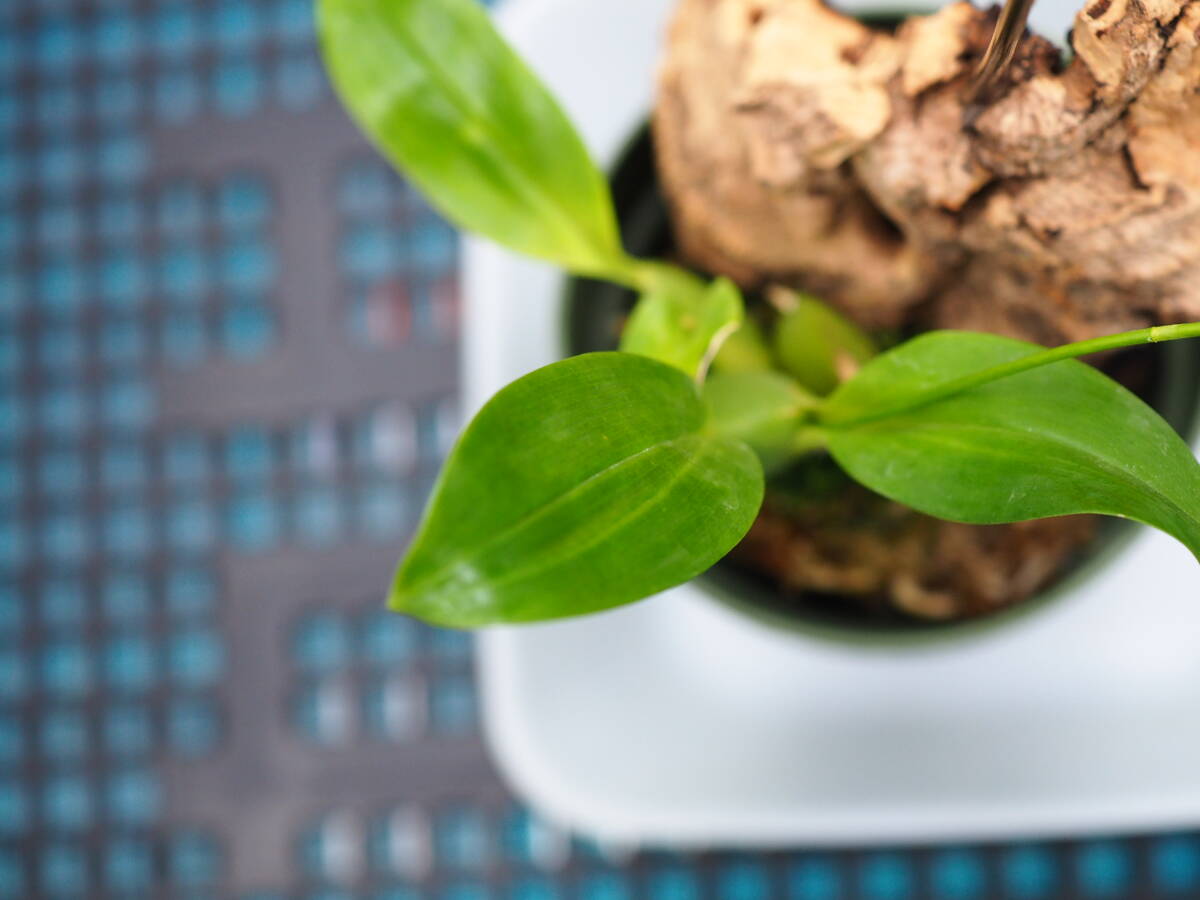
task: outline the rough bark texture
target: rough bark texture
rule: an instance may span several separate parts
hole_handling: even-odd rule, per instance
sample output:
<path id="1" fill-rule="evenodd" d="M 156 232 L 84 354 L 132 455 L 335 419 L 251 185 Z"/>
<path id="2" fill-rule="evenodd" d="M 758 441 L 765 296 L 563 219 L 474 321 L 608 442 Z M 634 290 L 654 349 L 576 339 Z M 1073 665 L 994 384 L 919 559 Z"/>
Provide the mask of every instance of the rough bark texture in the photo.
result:
<path id="1" fill-rule="evenodd" d="M 1005 81 L 979 106 L 966 103 L 965 85 L 987 42 L 996 16 L 962 2 L 907 22 L 892 35 L 846 17 L 813 0 L 681 0 L 662 69 L 655 127 L 660 167 L 682 251 L 691 262 L 749 285 L 778 280 L 815 291 L 869 326 L 931 325 L 972 328 L 1055 342 L 1200 314 L 1200 0 L 1097 0 L 1078 14 L 1072 38 L 1076 57 L 1060 72 L 1058 52 L 1043 39 L 1027 36 Z"/>
<path id="2" fill-rule="evenodd" d="M 857 22 L 813 0 L 681 0 L 662 67 L 655 129 L 660 171 L 682 255 L 699 268 L 731 277 L 750 288 L 778 281 L 815 292 L 869 328 L 969 327 L 1053 344 L 1161 322 L 1200 319 L 1200 0 L 1093 0 L 1076 17 L 1069 65 L 1048 41 L 1027 35 L 1005 79 L 978 104 L 968 103 L 965 89 L 991 34 L 996 15 L 961 2 L 888 31 Z M 1060 520 L 984 529 L 940 523 L 861 498 L 849 506 L 854 522 L 827 512 L 801 519 L 768 509 L 739 552 L 794 586 L 876 596 L 917 615 L 940 618 L 974 613 L 1020 599 L 1040 588 L 1092 531 L 1087 520 Z"/>

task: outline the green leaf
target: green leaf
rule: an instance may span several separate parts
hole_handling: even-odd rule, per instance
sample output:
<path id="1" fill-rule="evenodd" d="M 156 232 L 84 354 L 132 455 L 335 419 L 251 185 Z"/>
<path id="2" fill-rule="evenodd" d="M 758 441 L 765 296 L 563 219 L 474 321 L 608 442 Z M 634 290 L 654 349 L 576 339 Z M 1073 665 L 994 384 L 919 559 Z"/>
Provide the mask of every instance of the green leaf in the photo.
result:
<path id="1" fill-rule="evenodd" d="M 393 583 L 390 606 L 437 624 L 458 627 L 533 621 L 587 613 L 630 602 L 686 581 L 716 563 L 748 531 L 762 500 L 763 478 L 760 464 L 746 445 L 715 435 L 707 428 L 706 410 L 693 382 L 678 370 L 647 358 L 623 353 L 595 353 L 572 358 L 537 370 L 501 390 L 474 419 L 447 460 L 418 533 Z"/>
<path id="2" fill-rule="evenodd" d="M 800 380 L 803 385 L 815 393 L 826 396 L 862 364 L 876 355 L 877 349 L 870 337 L 849 320 L 812 296 L 798 292 L 779 290 L 772 294 L 772 302 L 781 307 L 783 314 L 776 329 L 774 344 L 777 357 L 784 368 Z"/>
<path id="3" fill-rule="evenodd" d="M 738 329 L 744 314 L 742 297 L 736 285 L 726 279 L 719 279 L 706 286 L 692 276 L 681 277 L 659 283 L 641 297 L 623 331 L 620 348 L 625 352 L 643 355 L 675 367 L 702 380 L 714 356 L 725 339 Z"/>
<path id="4" fill-rule="evenodd" d="M 1035 345 L 990 335 L 961 332 L 933 332 L 913 340 L 871 361 L 829 399 L 822 413 L 831 454 L 854 479 L 887 497 L 941 518 L 971 523 L 999 523 L 1078 513 L 1098 513 L 1134 519 L 1172 534 L 1200 557 L 1200 470 L 1188 446 L 1150 407 L 1101 372 L 1069 358 L 945 394 L 941 390 L 993 368 L 1047 353 Z"/>
<path id="5" fill-rule="evenodd" d="M 723 342 L 713 362 L 713 369 L 719 372 L 736 373 L 774 370 L 774 362 L 761 327 L 755 319 L 746 317 L 739 328 Z"/>
<path id="6" fill-rule="evenodd" d="M 703 387 L 702 394 L 710 408 L 714 430 L 723 435 L 744 441 L 756 451 L 769 471 L 796 457 L 801 449 L 798 439 L 804 427 L 804 416 L 818 404 L 817 399 L 790 377 L 781 373 L 765 371 L 717 372 L 709 377 Z"/>
<path id="7" fill-rule="evenodd" d="M 338 92 L 354 118 L 384 153 L 458 226 L 484 235 L 519 252 L 547 259 L 584 274 L 603 275 L 625 272 L 628 262 L 622 252 L 608 186 L 566 115 L 548 91 L 497 33 L 482 4 L 475 0 L 320 0 L 318 14 L 323 54 Z"/>

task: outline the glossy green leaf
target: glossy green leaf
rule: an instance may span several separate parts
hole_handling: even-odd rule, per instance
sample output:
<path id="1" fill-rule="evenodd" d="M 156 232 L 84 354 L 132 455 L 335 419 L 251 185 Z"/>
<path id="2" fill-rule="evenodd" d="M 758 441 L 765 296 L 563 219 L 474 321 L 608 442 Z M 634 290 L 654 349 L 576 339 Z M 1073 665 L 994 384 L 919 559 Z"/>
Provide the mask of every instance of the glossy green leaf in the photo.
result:
<path id="1" fill-rule="evenodd" d="M 775 352 L 782 366 L 810 390 L 821 395 L 829 394 L 846 377 L 878 352 L 872 339 L 856 325 L 828 306 L 807 294 L 789 291 L 777 291 L 772 300 L 784 309 L 774 336 Z"/>
<path id="2" fill-rule="evenodd" d="M 916 509 L 946 519 L 974 523 L 1000 523 L 1077 513 L 1099 513 L 1135 519 L 1172 534 L 1200 556 L 1200 470 L 1190 449 L 1158 414 L 1127 390 L 1089 366 L 1069 358 L 937 397 L 938 390 L 989 368 L 1044 353 L 1038 346 L 995 336 L 962 332 L 934 332 L 917 338 L 871 361 L 831 397 L 821 415 L 828 428 L 829 451 L 850 475 L 873 490 Z"/>
<path id="3" fill-rule="evenodd" d="M 690 579 L 718 561 L 748 530 L 762 501 L 763 478 L 760 464 L 748 446 L 714 434 L 707 426 L 707 411 L 693 382 L 678 370 L 645 357 L 621 353 L 594 353 L 572 358 L 535 371 L 501 390 L 474 419 L 447 460 L 421 527 L 395 579 L 390 601 L 393 608 L 438 624 L 459 627 L 550 619 L 602 610 L 642 598 Z"/>
<path id="4" fill-rule="evenodd" d="M 339 95 L 357 122 L 384 153 L 458 226 L 484 235 L 519 252 L 545 258 L 584 274 L 609 275 L 625 272 L 628 262 L 621 250 L 609 189 L 568 118 L 548 91 L 498 34 L 479 0 L 319 0 L 318 16 L 323 54 Z"/>
<path id="5" fill-rule="evenodd" d="M 688 374 L 702 379 L 722 342 L 738 329 L 744 314 L 742 297 L 737 287 L 727 279 L 720 279 L 707 286 L 690 276 L 658 284 L 640 298 L 623 330 L 620 347 L 622 351 L 643 355 L 675 367 Z"/>
<path id="6" fill-rule="evenodd" d="M 804 428 L 804 415 L 815 408 L 818 400 L 794 379 L 779 372 L 760 371 L 714 373 L 705 382 L 702 394 L 710 409 L 714 430 L 721 434 L 744 441 L 758 453 L 766 468 L 773 469 L 795 457 L 801 449 L 800 436 Z"/>

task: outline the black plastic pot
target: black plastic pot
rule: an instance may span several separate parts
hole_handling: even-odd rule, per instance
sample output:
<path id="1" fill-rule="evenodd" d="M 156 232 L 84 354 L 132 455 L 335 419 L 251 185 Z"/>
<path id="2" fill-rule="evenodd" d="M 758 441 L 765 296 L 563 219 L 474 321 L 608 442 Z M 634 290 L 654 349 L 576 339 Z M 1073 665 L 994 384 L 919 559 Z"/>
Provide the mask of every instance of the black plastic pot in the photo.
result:
<path id="1" fill-rule="evenodd" d="M 947 622 L 926 622 L 895 612 L 869 610 L 844 598 L 818 593 L 798 595 L 785 591 L 770 578 L 725 559 L 701 579 L 715 598 L 776 624 L 853 640 L 944 635 L 1000 623 L 1036 608 L 1102 574 L 1106 562 L 1120 552 L 1137 525 L 1106 518 L 1095 539 L 1059 575 L 1051 586 L 1036 597 L 983 617 Z M 635 138 L 616 167 L 611 181 L 624 241 L 629 252 L 640 257 L 669 258 L 673 249 L 669 216 L 659 188 L 650 133 L 646 129 Z M 1122 362 L 1142 366 L 1149 372 L 1148 386 L 1139 393 L 1183 435 L 1190 438 L 1195 433 L 1200 397 L 1200 353 L 1192 341 L 1124 351 Z M 615 349 L 623 322 L 637 297 L 630 291 L 614 284 L 587 279 L 571 279 L 567 288 L 567 338 L 571 354 Z"/>

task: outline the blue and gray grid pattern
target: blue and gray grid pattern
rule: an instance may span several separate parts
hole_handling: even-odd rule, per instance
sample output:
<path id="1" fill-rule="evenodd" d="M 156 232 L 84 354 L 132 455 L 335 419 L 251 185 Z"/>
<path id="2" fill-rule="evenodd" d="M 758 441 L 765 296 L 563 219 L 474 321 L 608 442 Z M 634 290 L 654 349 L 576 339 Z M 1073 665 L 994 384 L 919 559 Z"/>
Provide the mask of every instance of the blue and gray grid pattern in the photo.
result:
<path id="1" fill-rule="evenodd" d="M 480 745 L 470 639 L 382 613 L 378 597 L 455 429 L 455 234 L 372 154 L 336 108 L 315 53 L 310 0 L 0 0 L 0 898 L 203 898 L 349 900 L 694 900 L 983 900 L 987 898 L 1200 897 L 1200 836 L 1188 834 L 1046 844 L 853 852 L 679 855 L 600 848 L 539 821 L 501 787 Z"/>

